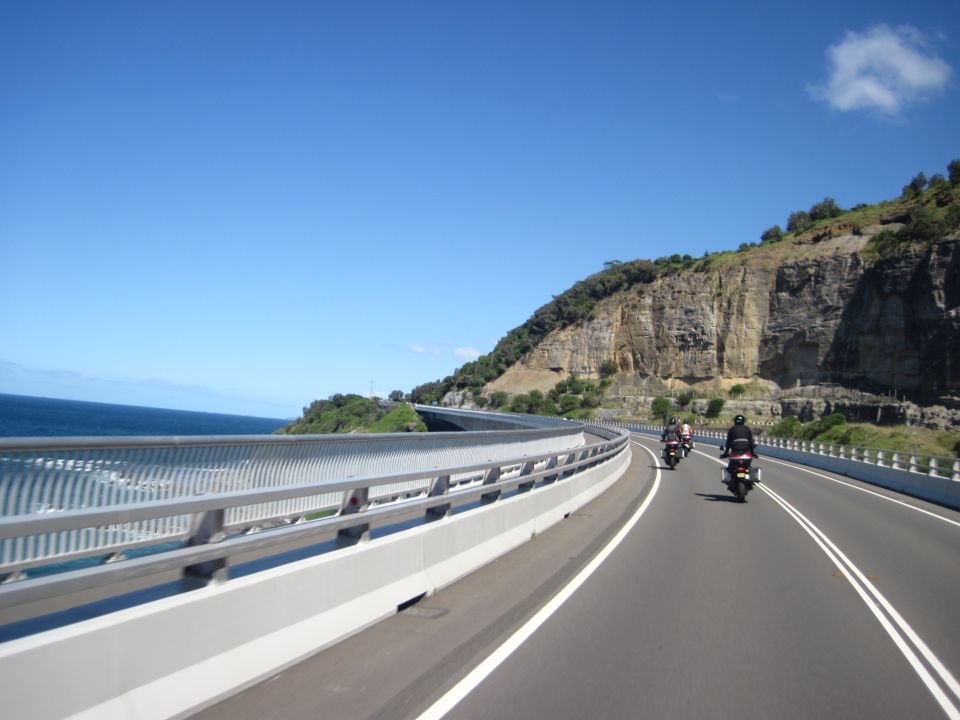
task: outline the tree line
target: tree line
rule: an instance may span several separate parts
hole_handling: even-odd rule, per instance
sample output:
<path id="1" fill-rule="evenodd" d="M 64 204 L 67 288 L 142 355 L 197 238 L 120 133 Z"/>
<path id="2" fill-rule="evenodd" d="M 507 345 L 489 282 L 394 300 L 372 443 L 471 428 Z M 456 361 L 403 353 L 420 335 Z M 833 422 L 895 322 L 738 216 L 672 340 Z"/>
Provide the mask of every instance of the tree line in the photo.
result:
<path id="1" fill-rule="evenodd" d="M 914 176 L 909 183 L 902 187 L 901 197 L 906 199 L 917 198 L 926 188 L 942 194 L 946 204 L 952 203 L 952 196 L 947 195 L 950 189 L 960 184 L 960 160 L 954 159 L 947 164 L 947 178 L 937 172 L 928 179 L 923 171 Z M 833 198 L 827 197 L 811 206 L 809 210 L 796 210 L 789 215 L 786 225 L 786 233 L 801 233 L 813 227 L 816 222 L 841 216 L 847 211 L 840 207 Z M 775 225 L 761 232 L 761 244 L 765 243 L 778 242 L 786 235 L 779 225 Z M 852 210 L 861 209 L 867 205 L 856 205 Z"/>

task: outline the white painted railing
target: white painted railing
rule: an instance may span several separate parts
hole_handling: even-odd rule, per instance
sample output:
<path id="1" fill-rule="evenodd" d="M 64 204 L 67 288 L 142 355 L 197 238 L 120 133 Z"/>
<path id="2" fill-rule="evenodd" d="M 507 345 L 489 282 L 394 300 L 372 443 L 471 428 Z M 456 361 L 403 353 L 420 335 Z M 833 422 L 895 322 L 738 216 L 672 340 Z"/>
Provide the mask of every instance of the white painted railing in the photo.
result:
<path id="1" fill-rule="evenodd" d="M 895 452 L 852 446 L 760 436 L 756 439 L 760 454 L 827 470 L 948 506 L 960 509 L 960 458 L 937 456 L 926 454 Z M 616 422 L 609 424 L 656 436 L 661 434 L 662 427 L 648 424 Z M 695 434 L 695 441 L 706 439 L 725 441 L 726 433 L 699 430 Z"/>

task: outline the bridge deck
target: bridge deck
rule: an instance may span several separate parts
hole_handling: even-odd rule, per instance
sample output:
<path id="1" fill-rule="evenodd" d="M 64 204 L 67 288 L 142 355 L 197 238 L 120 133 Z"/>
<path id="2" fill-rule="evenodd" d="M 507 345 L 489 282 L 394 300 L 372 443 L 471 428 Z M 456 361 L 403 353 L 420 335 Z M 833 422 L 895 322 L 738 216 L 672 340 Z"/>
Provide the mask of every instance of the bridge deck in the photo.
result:
<path id="1" fill-rule="evenodd" d="M 275 716 L 289 719 L 413 717 L 426 708 L 426 699 L 436 695 L 450 683 L 450 679 L 464 674 L 506 639 L 595 556 L 637 508 L 653 482 L 650 456 L 635 450 L 630 470 L 610 490 L 541 536 L 411 608 L 324 651 L 272 679 L 259 684 L 193 717 L 206 720 L 241 720 Z"/>

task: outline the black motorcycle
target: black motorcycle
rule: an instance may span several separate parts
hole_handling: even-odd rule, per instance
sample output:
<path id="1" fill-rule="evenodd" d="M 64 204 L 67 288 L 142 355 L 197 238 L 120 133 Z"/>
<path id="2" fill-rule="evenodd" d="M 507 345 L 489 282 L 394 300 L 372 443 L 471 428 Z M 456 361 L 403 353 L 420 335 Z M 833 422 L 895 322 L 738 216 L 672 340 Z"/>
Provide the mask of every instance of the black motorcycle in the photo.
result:
<path id="1" fill-rule="evenodd" d="M 725 451 L 719 457 L 723 459 L 729 459 L 728 466 L 722 469 L 722 482 L 737 498 L 740 503 L 746 503 L 746 496 L 756 483 L 761 482 L 761 468 L 753 467 L 752 463 L 756 456 L 746 445 L 747 441 L 734 440 L 733 445 L 729 453 Z M 726 450 L 722 445 L 720 450 Z"/>

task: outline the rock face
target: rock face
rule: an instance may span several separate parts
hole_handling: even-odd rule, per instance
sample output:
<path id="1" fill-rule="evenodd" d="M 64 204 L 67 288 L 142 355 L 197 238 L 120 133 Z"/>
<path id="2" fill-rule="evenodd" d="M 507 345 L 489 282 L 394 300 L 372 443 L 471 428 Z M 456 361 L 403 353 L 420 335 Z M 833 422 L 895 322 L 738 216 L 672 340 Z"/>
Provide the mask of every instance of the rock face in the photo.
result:
<path id="1" fill-rule="evenodd" d="M 936 405 L 937 426 L 960 424 L 960 241 L 955 235 L 928 246 L 910 246 L 894 257 L 868 262 L 860 252 L 872 233 L 809 239 L 804 245 L 730 256 L 707 271 L 686 271 L 629 289 L 600 302 L 592 320 L 553 332 L 489 387 L 494 390 L 513 385 L 522 374 L 556 380 L 570 372 L 595 377 L 602 363 L 613 357 L 620 367 L 612 394 L 647 396 L 670 389 L 720 389 L 751 380 L 767 388 L 766 403 L 790 412 L 805 404 L 844 407 L 858 417 L 860 404 L 876 409 L 879 399 L 896 397 L 919 408 Z M 815 399 L 808 396 L 811 386 L 817 388 Z"/>

